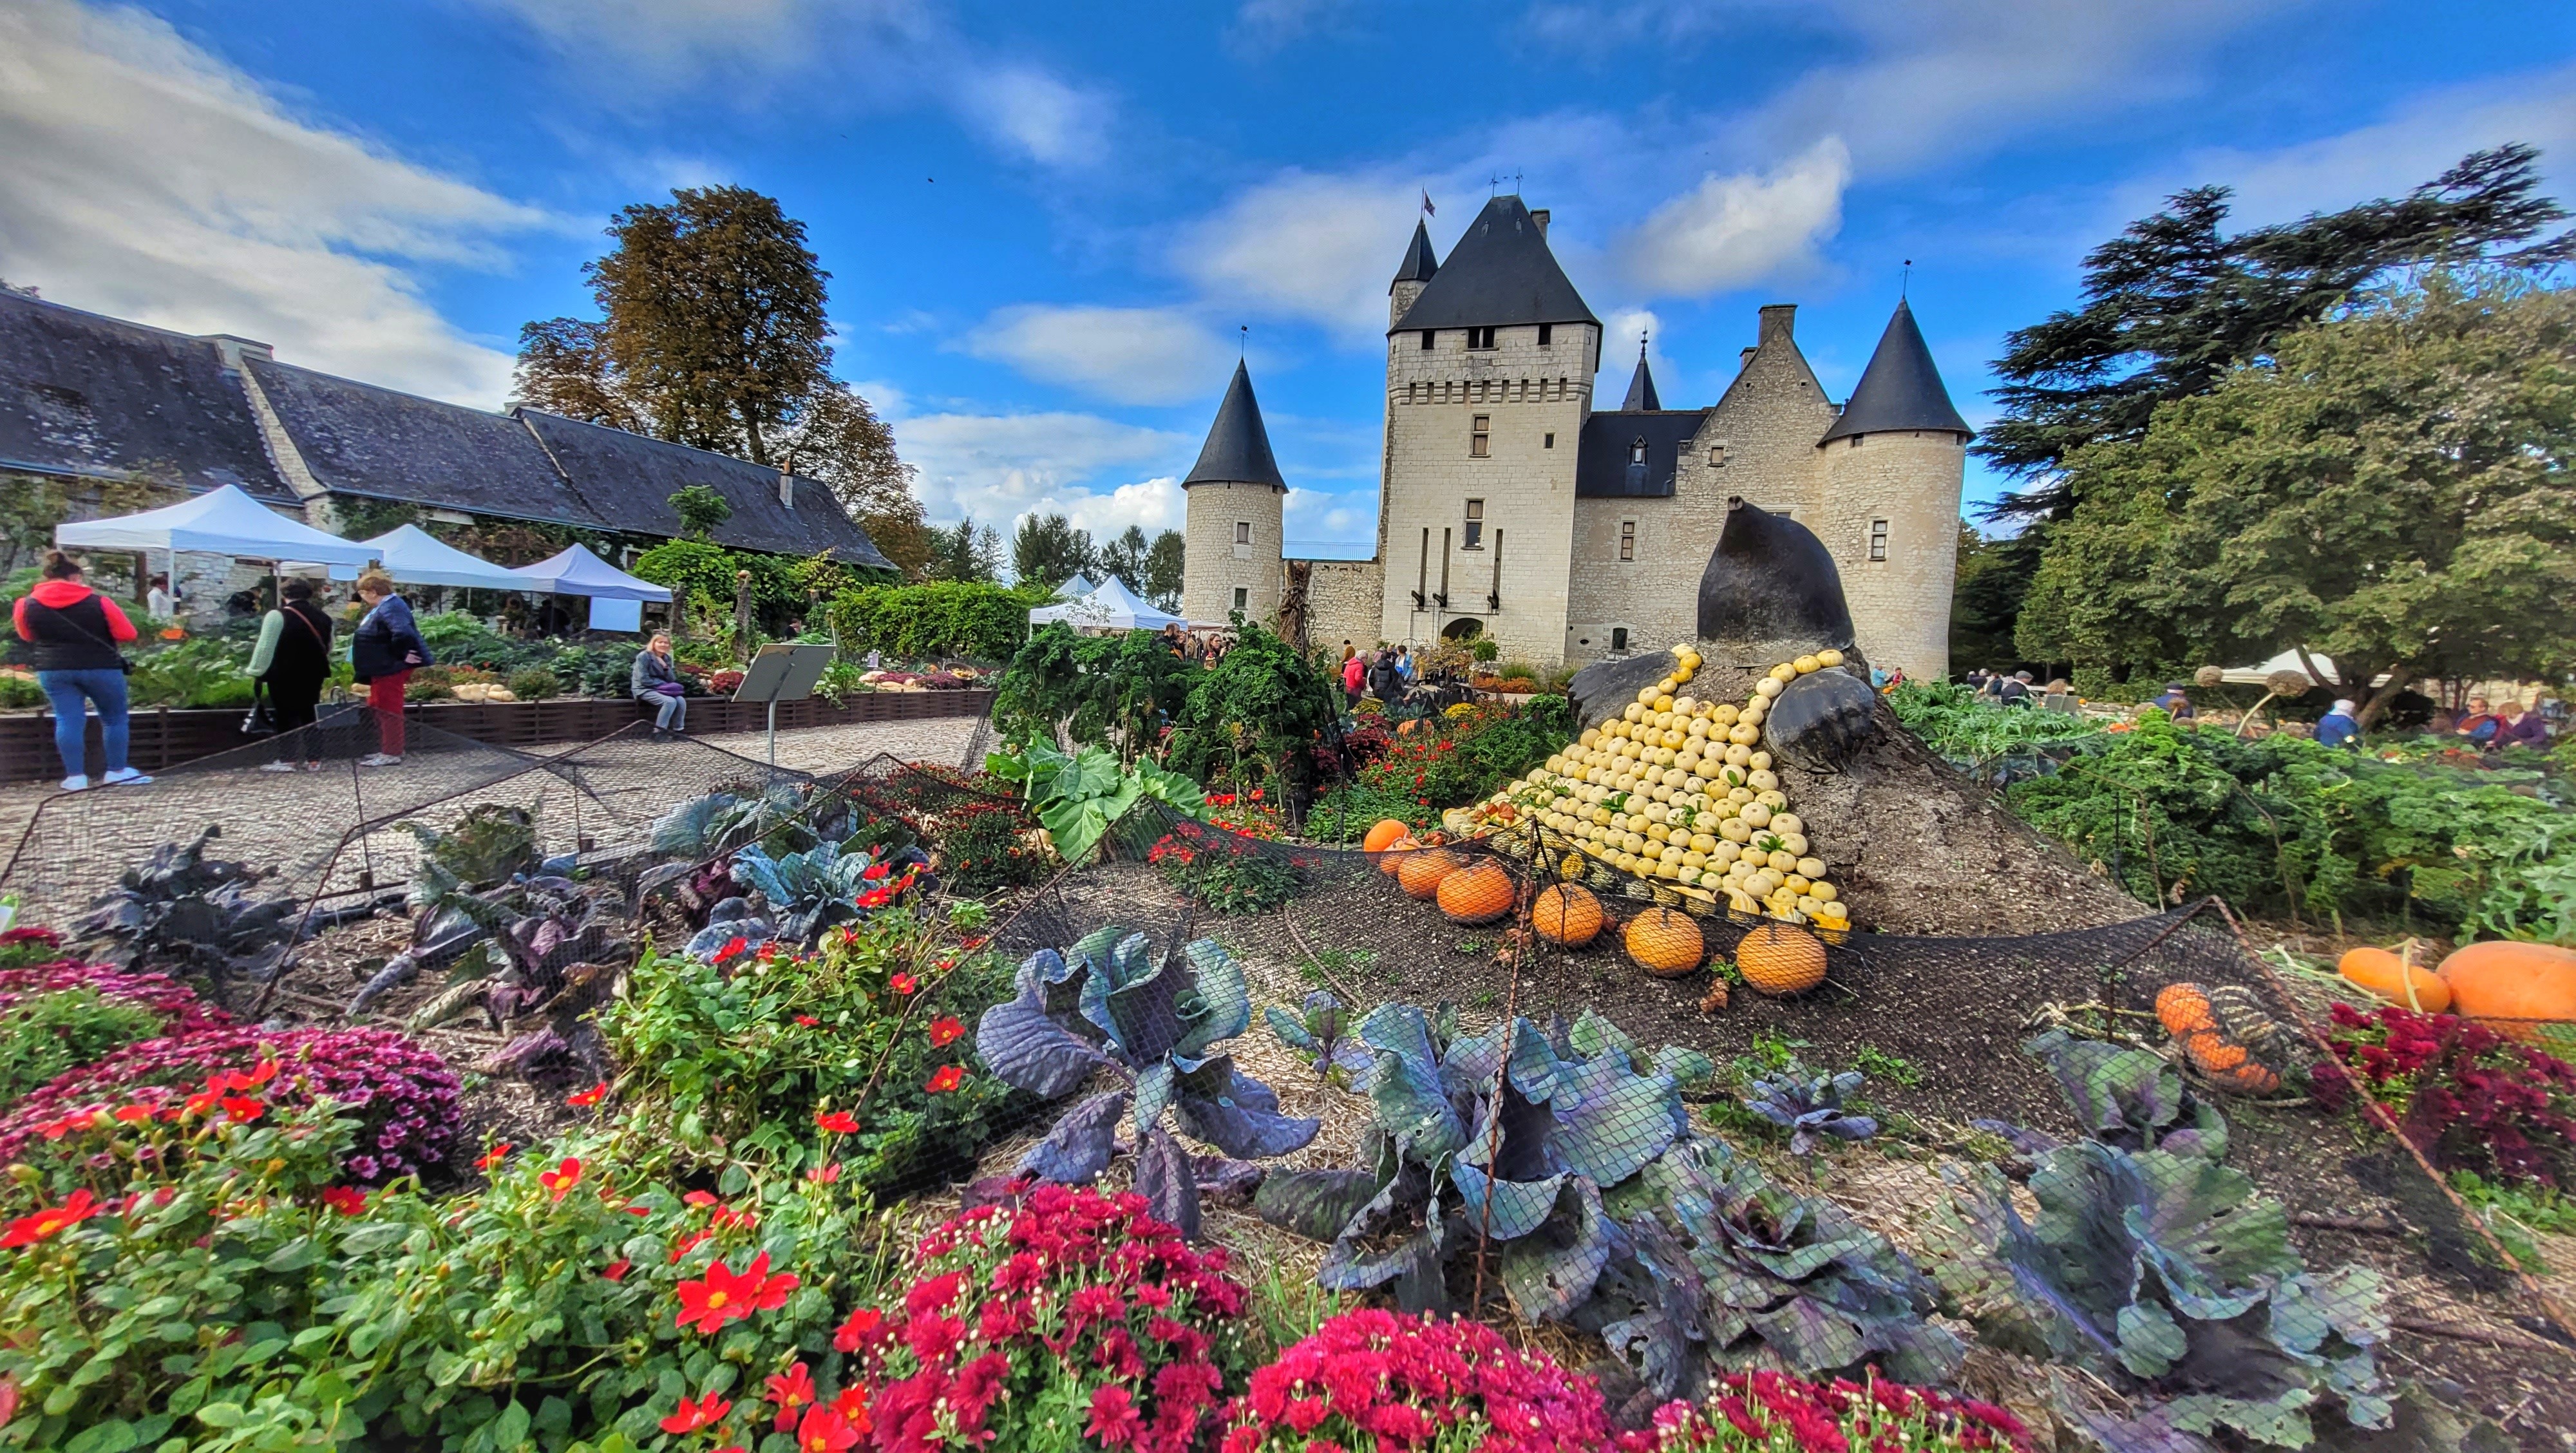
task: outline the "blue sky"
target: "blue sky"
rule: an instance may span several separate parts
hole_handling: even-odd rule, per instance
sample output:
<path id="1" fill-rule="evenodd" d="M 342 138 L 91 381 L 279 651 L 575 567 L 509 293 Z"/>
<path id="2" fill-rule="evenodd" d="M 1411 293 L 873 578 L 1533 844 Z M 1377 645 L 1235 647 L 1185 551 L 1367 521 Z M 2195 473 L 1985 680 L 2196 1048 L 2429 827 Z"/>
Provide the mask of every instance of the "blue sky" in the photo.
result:
<path id="1" fill-rule="evenodd" d="M 1596 312 L 1624 339 L 1648 328 L 1667 406 L 1713 403 L 1764 302 L 1799 303 L 1798 337 L 1830 392 L 1847 393 L 1890 310 L 1908 257 L 1913 302 L 1962 411 L 1981 422 L 2001 335 L 2071 301 L 2081 254 L 2181 185 L 2231 183 L 2250 223 L 2409 188 L 2476 147 L 2519 139 L 2543 146 L 2554 192 L 2576 196 L 2576 7 L 2521 4 L 2060 3 L 1500 0 L 1469 6 L 1303 0 L 1112 6 L 817 0 L 461 0 L 367 4 L 0 0 L 0 276 L 58 301 L 186 330 L 258 336 L 290 361 L 488 407 L 503 400 L 518 325 L 590 307 L 578 272 L 615 208 L 690 184 L 732 182 L 779 196 L 831 271 L 839 369 L 889 416 L 935 521 L 1063 509 L 1096 531 L 1179 523 L 1179 489 L 1243 336 L 1291 494 L 1289 541 L 1318 554 L 1365 554 L 1373 532 L 1386 286 L 1426 190 L 1443 252 L 1501 177 L 1554 216 L 1552 241 Z M 1613 338 L 1602 387 L 1617 395 L 1635 348 Z M 1972 501 L 1998 489 L 1971 465 Z"/>

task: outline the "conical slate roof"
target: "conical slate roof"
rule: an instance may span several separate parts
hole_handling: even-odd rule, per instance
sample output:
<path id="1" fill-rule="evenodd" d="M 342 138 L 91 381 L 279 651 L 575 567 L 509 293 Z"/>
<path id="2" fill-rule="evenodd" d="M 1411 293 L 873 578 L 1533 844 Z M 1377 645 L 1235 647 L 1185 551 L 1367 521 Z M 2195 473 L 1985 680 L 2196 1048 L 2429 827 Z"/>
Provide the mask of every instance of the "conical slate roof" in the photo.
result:
<path id="1" fill-rule="evenodd" d="M 1390 292 L 1394 284 L 1406 282 L 1428 282 L 1438 270 L 1440 265 L 1427 232 L 1427 225 L 1418 219 L 1416 230 L 1407 248 L 1405 258 L 1390 283 Z"/>
<path id="2" fill-rule="evenodd" d="M 1621 407 L 1623 412 L 1660 410 L 1661 406 L 1648 364 L 1645 343 L 1641 340 L 1640 351 L 1634 374 Z"/>
<path id="3" fill-rule="evenodd" d="M 1285 490 L 1286 486 L 1274 457 L 1244 363 L 1239 362 L 1197 461 L 1183 481 L 1183 486 L 1214 482 L 1264 484 Z"/>
<path id="4" fill-rule="evenodd" d="M 1469 227 L 1401 321 L 1388 331 L 1581 322 L 1598 322 L 1554 258 L 1534 218 L 1518 196 L 1495 196 Z"/>
<path id="5" fill-rule="evenodd" d="M 1910 430 L 1948 431 L 1967 437 L 1973 433 L 1951 402 L 1908 303 L 1901 300 L 1849 401 L 1818 443 L 1869 433 Z"/>

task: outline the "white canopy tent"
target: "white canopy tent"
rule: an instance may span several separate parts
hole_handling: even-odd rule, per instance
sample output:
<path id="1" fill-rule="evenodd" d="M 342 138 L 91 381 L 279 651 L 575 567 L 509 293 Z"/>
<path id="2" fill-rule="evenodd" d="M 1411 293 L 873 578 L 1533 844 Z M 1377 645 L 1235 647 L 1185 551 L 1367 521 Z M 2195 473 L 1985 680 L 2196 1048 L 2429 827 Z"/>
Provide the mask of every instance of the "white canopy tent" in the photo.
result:
<path id="1" fill-rule="evenodd" d="M 1075 600 L 1087 596 L 1098 588 L 1085 574 L 1078 572 L 1057 587 L 1054 593 L 1060 598 L 1067 600 Z"/>
<path id="2" fill-rule="evenodd" d="M 670 602 L 672 591 L 620 571 L 577 543 L 557 555 L 514 572 L 527 588 L 555 594 L 590 597 L 588 628 L 601 631 L 640 631 L 642 602 Z"/>
<path id="3" fill-rule="evenodd" d="M 193 552 L 222 555 L 245 560 L 327 567 L 343 579 L 383 555 L 378 545 L 336 537 L 265 508 L 237 486 L 228 485 L 179 503 L 127 516 L 59 525 L 55 532 L 57 546 L 68 549 Z"/>
<path id="4" fill-rule="evenodd" d="M 1183 618 L 1161 611 L 1135 596 L 1118 577 L 1111 576 L 1083 597 L 1064 604 L 1032 608 L 1028 616 L 1033 626 L 1061 621 L 1078 629 L 1103 630 L 1159 630 L 1170 624 L 1188 625 Z"/>
<path id="5" fill-rule="evenodd" d="M 2228 684 L 2263 685 L 2269 676 L 2280 671 L 2307 672 L 2297 650 L 2293 648 L 2257 665 L 2226 669 L 2221 677 Z M 2320 653 L 2310 652 L 2309 657 L 2326 684 L 2340 688 L 2343 684 L 2339 670 L 2331 658 Z M 2375 687 L 2385 684 L 2388 676 L 2384 672 L 2371 685 Z"/>
<path id="6" fill-rule="evenodd" d="M 532 589 L 526 577 L 507 567 L 493 564 L 441 542 L 415 524 L 406 524 L 364 543 L 382 551 L 382 567 L 397 583 L 517 591 Z"/>

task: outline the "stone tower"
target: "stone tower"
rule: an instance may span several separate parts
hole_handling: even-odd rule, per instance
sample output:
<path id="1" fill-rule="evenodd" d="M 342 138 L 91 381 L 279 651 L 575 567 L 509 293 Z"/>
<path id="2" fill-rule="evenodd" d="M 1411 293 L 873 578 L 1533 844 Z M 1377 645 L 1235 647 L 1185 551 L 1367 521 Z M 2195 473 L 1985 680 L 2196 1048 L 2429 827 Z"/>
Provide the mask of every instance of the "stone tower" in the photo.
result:
<path id="1" fill-rule="evenodd" d="M 1948 676 L 1948 627 L 1954 582 L 1965 447 L 1972 431 L 1953 406 L 1908 304 L 1901 300 L 1849 401 L 1815 446 L 1823 467 L 1812 527 L 1836 558 L 1857 629 L 1859 648 L 1875 668 L 1904 670 L 1910 678 L 1936 680 Z"/>
<path id="2" fill-rule="evenodd" d="M 1497 196 L 1477 215 L 1446 260 L 1436 259 L 1420 224 L 1390 288 L 1386 416 L 1377 558 L 1384 580 L 1380 636 L 1391 641 L 1487 636 L 1497 640 L 1505 656 L 1547 663 L 1562 655 L 1571 559 L 1577 450 L 1599 356 L 1601 328 L 1545 243 L 1548 213 L 1530 211 L 1518 196 Z"/>
<path id="3" fill-rule="evenodd" d="M 1239 362 L 1195 465 L 1182 482 L 1186 495 L 1184 583 L 1181 614 L 1195 622 L 1222 622 L 1234 611 L 1266 626 L 1276 621 L 1283 583 L 1283 505 L 1287 488 L 1274 457 L 1245 365 Z"/>

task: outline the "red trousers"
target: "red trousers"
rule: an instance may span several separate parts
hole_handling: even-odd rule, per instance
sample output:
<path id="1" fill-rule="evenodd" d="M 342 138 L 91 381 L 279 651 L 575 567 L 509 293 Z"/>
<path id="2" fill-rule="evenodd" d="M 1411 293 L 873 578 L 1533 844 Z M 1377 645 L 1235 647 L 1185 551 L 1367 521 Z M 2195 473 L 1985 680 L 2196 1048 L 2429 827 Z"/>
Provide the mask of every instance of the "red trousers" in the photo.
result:
<path id="1" fill-rule="evenodd" d="M 400 672 L 373 678 L 368 686 L 368 705 L 376 713 L 382 753 L 389 756 L 402 756 L 405 743 L 404 711 L 406 686 L 412 674 L 409 669 Z"/>

